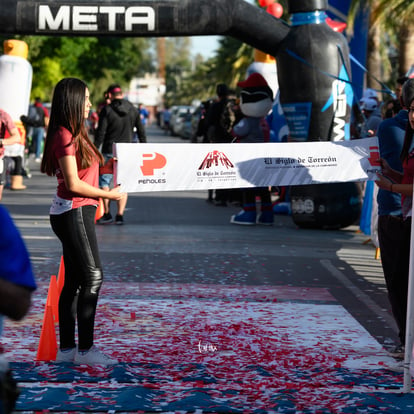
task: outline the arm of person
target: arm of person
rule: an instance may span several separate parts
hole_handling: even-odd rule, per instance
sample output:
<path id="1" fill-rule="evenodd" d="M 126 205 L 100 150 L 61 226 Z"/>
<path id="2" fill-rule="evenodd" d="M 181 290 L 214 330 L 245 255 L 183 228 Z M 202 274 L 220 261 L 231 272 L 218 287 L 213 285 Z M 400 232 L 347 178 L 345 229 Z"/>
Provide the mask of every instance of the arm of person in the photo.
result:
<path id="1" fill-rule="evenodd" d="M 16 126 L 9 131 L 10 136 L 5 139 L 2 139 L 1 141 L 3 145 L 4 146 L 17 144 L 21 142 L 21 136 Z"/>
<path id="2" fill-rule="evenodd" d="M 399 193 L 405 196 L 412 196 L 413 194 L 413 184 L 408 184 L 392 183 L 390 187 L 390 191 L 397 193 Z"/>
<path id="3" fill-rule="evenodd" d="M 126 197 L 126 193 L 119 192 L 119 187 L 115 187 L 108 192 L 93 186 L 83 181 L 79 178 L 75 156 L 67 155 L 59 158 L 59 163 L 65 182 L 66 187 L 72 192 L 85 197 L 98 198 L 105 198 L 116 201 L 120 200 Z"/>
<path id="4" fill-rule="evenodd" d="M 31 303 L 31 294 L 36 288 L 36 284 L 27 249 L 21 236 L 18 230 L 6 209 L 0 206 L 0 253 L 1 257 L 0 262 L 0 314 L 4 315 L 12 319 L 19 320 L 23 318 L 29 310 Z"/>
<path id="5" fill-rule="evenodd" d="M 384 176 L 388 177 L 388 178 L 396 183 L 400 183 L 401 182 L 403 177 L 403 173 L 392 168 L 390 166 L 387 161 L 383 158 L 380 159 L 381 169 L 381 174 Z"/>
<path id="6" fill-rule="evenodd" d="M 399 193 L 405 196 L 412 196 L 413 192 L 413 184 L 403 184 L 394 182 L 390 179 L 383 175 L 379 174 L 377 175 L 377 179 L 375 182 L 378 186 L 379 188 L 392 192 Z"/>
<path id="7" fill-rule="evenodd" d="M 12 319 L 17 320 L 21 320 L 27 313 L 30 307 L 31 303 L 31 291 L 27 288 L 8 281 L 0 278 L 0 313 Z"/>

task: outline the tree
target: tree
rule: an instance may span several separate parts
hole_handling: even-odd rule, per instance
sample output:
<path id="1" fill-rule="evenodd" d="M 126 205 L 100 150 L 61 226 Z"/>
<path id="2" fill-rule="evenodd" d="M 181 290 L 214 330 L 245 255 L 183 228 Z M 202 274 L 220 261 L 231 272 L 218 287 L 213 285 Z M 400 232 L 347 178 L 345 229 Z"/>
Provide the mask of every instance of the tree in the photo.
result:
<path id="1" fill-rule="evenodd" d="M 351 4 L 348 20 L 348 29 L 352 30 L 355 17 L 360 11 L 369 13 L 369 36 L 367 52 L 367 72 L 379 79 L 384 79 L 384 73 L 378 72 L 383 68 L 385 63 L 383 45 L 390 46 L 390 42 L 394 41 L 398 56 L 398 67 L 395 72 L 391 77 L 392 78 L 405 74 L 412 64 L 414 64 L 414 2 L 411 0 L 353 0 Z M 373 77 L 367 77 L 367 86 L 371 87 L 375 87 Z M 394 85 L 395 79 L 391 79 L 390 83 Z"/>
<path id="2" fill-rule="evenodd" d="M 166 86 L 166 94 L 165 101 L 168 106 L 175 105 L 188 105 L 191 100 L 193 94 L 191 92 L 187 96 L 188 89 L 185 84 L 186 80 L 190 76 L 191 70 L 190 50 L 191 46 L 191 39 L 188 37 L 170 37 L 165 39 L 165 64 Z"/>
<path id="3" fill-rule="evenodd" d="M 33 68 L 33 77 L 31 97 L 39 96 L 47 101 L 51 99 L 54 85 L 63 77 L 78 77 L 86 81 L 90 89 L 92 102 L 97 104 L 108 85 L 115 82 L 126 86 L 132 77 L 154 70 L 154 58 L 150 51 L 152 40 L 144 38 L 79 37 L 23 36 L 15 36 L 27 43 L 29 48 L 29 54 L 28 59 Z"/>
<path id="4" fill-rule="evenodd" d="M 248 66 L 254 61 L 254 52 L 253 48 L 237 39 L 230 37 L 224 37 L 219 41 L 220 45 L 217 52 L 216 70 L 215 71 L 218 81 L 226 83 L 230 88 L 236 88 L 237 83 L 246 77 L 246 73 Z"/>
<path id="5" fill-rule="evenodd" d="M 170 79 L 167 74 L 167 105 L 180 104 L 189 104 L 195 100 L 207 100 L 215 97 L 215 91 L 217 83 L 225 83 L 230 87 L 235 89 L 238 81 L 245 78 L 247 68 L 253 61 L 253 48 L 234 38 L 230 37 L 222 37 L 219 41 L 219 46 L 215 56 L 205 61 L 201 56 L 196 57 L 193 67 L 189 66 L 187 70 L 180 73 L 174 72 L 170 73 Z M 172 83 L 173 74 L 178 77 L 180 84 Z"/>
<path id="6" fill-rule="evenodd" d="M 398 35 L 399 51 L 399 75 L 404 75 L 414 63 L 414 2 L 411 0 L 393 0 L 392 2 L 383 0 L 378 0 L 378 3 L 374 19 L 379 21 L 383 20 L 392 26 Z"/>

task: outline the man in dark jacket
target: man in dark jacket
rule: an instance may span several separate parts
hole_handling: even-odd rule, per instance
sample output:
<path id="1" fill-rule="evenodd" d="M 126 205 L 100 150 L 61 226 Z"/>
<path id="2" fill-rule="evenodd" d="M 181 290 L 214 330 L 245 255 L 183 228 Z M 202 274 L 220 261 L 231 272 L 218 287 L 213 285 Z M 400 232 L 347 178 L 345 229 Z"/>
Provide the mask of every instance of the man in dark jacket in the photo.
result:
<path id="1" fill-rule="evenodd" d="M 229 97 L 230 92 L 226 84 L 220 83 L 216 87 L 217 100 L 210 105 L 206 117 L 205 125 L 206 129 L 207 140 L 212 143 L 231 143 L 234 138 L 231 132 L 232 127 L 236 119 L 227 115 L 227 111 L 228 105 L 232 106 Z M 234 192 L 230 189 L 217 189 L 215 192 L 215 197 L 214 204 L 218 206 L 227 206 L 230 196 Z M 209 189 L 208 201 L 213 203 L 213 191 Z"/>
<path id="2" fill-rule="evenodd" d="M 100 111 L 98 127 L 95 134 L 95 146 L 100 149 L 106 161 L 113 158 L 113 143 L 133 143 L 134 128 L 138 136 L 139 142 L 146 143 L 146 137 L 145 130 L 141 122 L 138 110 L 128 101 L 123 98 L 123 93 L 121 87 L 117 84 L 113 84 L 108 88 L 107 93 L 111 102 Z M 127 201 L 127 196 L 121 200 L 117 202 L 116 224 L 123 224 L 123 216 Z M 110 211 L 110 204 L 108 199 L 104 199 L 104 215 L 98 222 L 102 224 L 112 223 L 113 221 Z M 100 176 L 100 187 L 105 190 L 109 191 L 113 178 L 113 174 L 104 174 Z"/>

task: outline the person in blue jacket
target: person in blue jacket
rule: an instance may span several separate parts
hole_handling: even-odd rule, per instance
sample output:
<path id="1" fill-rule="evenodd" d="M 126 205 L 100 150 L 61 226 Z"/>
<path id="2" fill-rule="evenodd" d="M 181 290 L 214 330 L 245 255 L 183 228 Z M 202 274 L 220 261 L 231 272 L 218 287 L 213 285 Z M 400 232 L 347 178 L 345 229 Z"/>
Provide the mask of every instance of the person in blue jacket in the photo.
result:
<path id="1" fill-rule="evenodd" d="M 2 334 L 3 328 L 3 319 L 6 317 L 15 320 L 19 320 L 23 319 L 30 309 L 32 292 L 36 289 L 36 284 L 29 255 L 22 238 L 18 230 L 8 212 L 3 206 L 0 206 L 0 279 L 0 334 Z M 13 411 L 19 392 L 16 382 L 13 378 L 8 362 L 2 354 L 0 354 L 0 386 L 1 390 L 0 403 L 0 413 L 8 413 Z"/>
<path id="2" fill-rule="evenodd" d="M 396 358 L 404 358 L 404 353 L 406 322 L 408 280 L 398 269 L 398 264 L 395 259 L 399 243 L 403 221 L 401 207 L 401 194 L 379 188 L 377 197 L 378 213 L 378 239 L 384 276 L 393 315 L 398 326 L 400 343 L 389 353 Z M 402 99 L 400 99 L 403 108 L 394 117 L 386 119 L 380 123 L 377 132 L 380 155 L 382 159 L 386 160 L 391 168 L 402 173 L 403 171 L 400 155 L 402 150 L 406 128 L 408 123 L 408 112 Z"/>

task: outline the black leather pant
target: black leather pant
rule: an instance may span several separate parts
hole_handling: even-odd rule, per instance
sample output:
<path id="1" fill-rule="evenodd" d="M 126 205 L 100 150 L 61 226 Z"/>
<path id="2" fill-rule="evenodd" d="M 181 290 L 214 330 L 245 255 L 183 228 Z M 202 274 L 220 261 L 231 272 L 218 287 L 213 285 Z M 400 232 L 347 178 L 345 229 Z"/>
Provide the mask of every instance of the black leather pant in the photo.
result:
<path id="1" fill-rule="evenodd" d="M 78 324 L 78 349 L 87 350 L 93 345 L 94 333 L 94 323 L 98 297 L 103 277 L 95 230 L 95 220 L 96 206 L 84 206 L 59 215 L 51 215 L 50 220 L 53 230 L 62 243 L 65 269 L 65 282 L 59 300 L 59 321 L 60 349 L 75 347 L 75 331 L 76 319 Z"/>
<path id="2" fill-rule="evenodd" d="M 399 331 L 399 337 L 402 345 L 405 345 L 406 324 L 407 302 L 409 271 L 410 249 L 411 219 L 405 220 L 392 216 L 378 216 L 378 237 L 383 271 L 393 315 L 396 321 Z"/>

